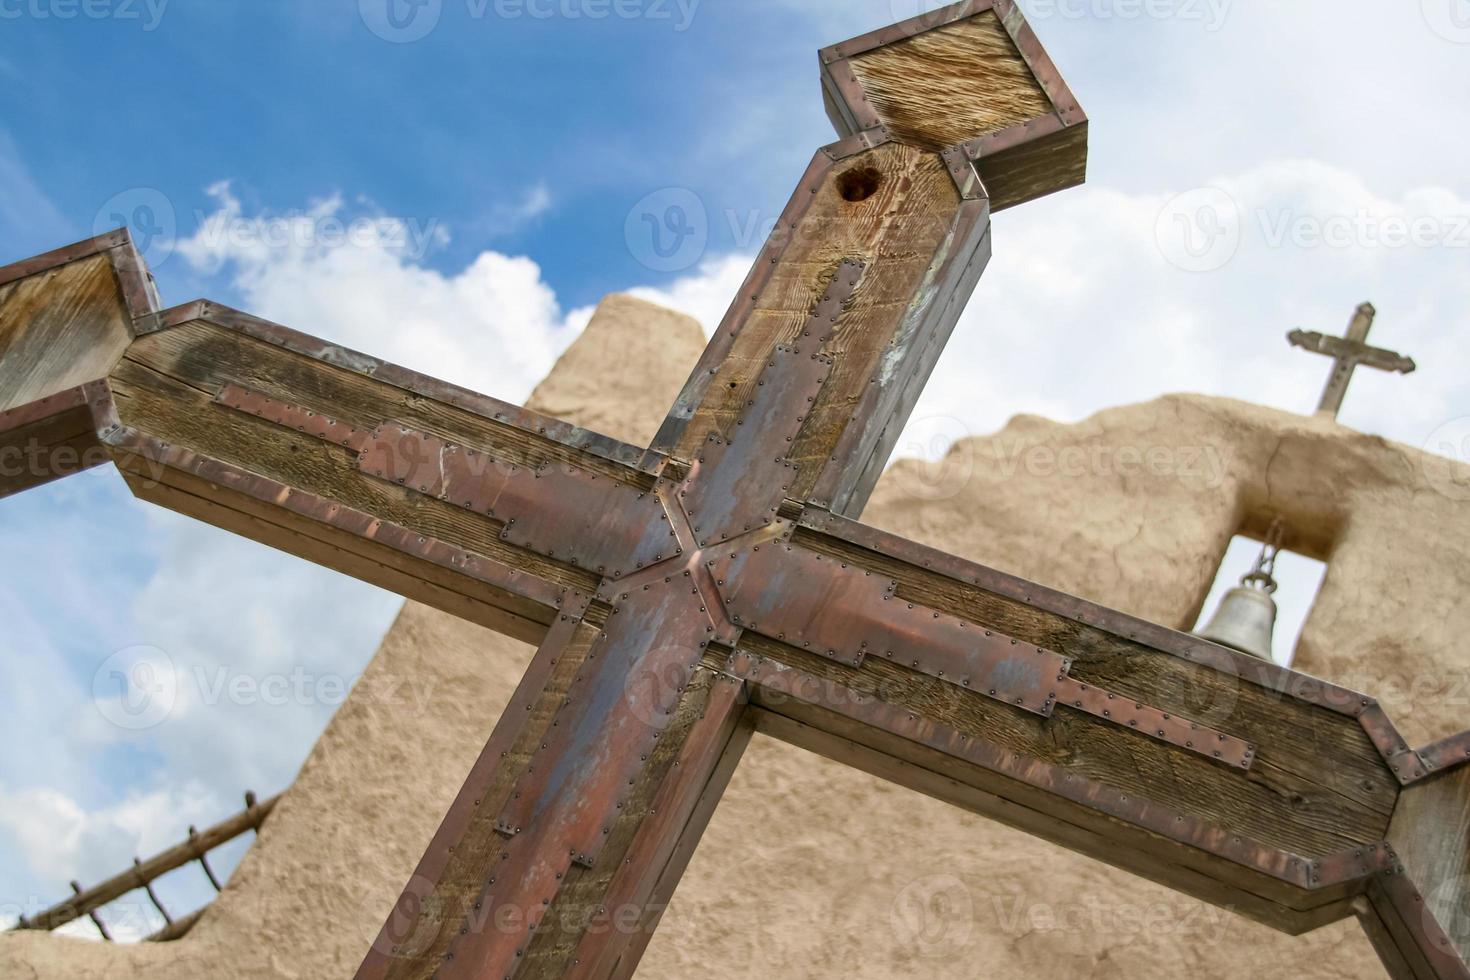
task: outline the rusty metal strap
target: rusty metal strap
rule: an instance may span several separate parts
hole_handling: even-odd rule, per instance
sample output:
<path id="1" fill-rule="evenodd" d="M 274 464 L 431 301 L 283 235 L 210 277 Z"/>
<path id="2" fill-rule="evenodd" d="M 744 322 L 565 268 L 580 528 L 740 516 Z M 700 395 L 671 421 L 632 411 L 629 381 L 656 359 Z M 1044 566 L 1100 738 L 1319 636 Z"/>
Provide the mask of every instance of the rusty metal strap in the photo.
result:
<path id="1" fill-rule="evenodd" d="M 784 715 L 790 702 L 831 712 L 1098 811 L 1183 844 L 1191 846 L 1303 888 L 1318 888 L 1363 876 L 1386 864 L 1385 846 L 1328 867 L 1255 840 L 1172 806 L 1106 785 L 1083 774 L 951 728 L 910 709 L 740 649 L 732 655 L 728 670 L 750 684 L 752 704 Z"/>
<path id="2" fill-rule="evenodd" d="M 1071 658 L 900 597 L 894 580 L 783 541 L 722 554 L 708 561 L 727 614 L 736 625 L 851 666 L 860 666 L 867 656 L 881 657 L 1036 715 L 1050 717 L 1059 704 L 1236 768 L 1250 769 L 1257 751 L 1253 743 L 1114 693 L 1085 684 L 1069 676 Z"/>
<path id="3" fill-rule="evenodd" d="M 1249 742 L 1123 696 L 1078 681 L 1068 675 L 1058 679 L 1054 693 L 1059 703 L 1120 726 L 1124 726 L 1161 741 L 1184 748 L 1233 767 L 1250 770 L 1256 751 L 1255 746 Z"/>
<path id="4" fill-rule="evenodd" d="M 728 614 L 737 625 L 856 667 L 868 656 L 882 657 L 1047 718 L 1053 713 L 1055 685 L 1070 667 L 1070 660 L 1055 653 L 898 598 L 894 581 L 785 542 L 720 556 L 710 564 Z"/>
<path id="5" fill-rule="evenodd" d="M 1428 773 L 1439 773 L 1470 764 L 1470 732 L 1465 732 L 1419 750 L 1416 754 L 1421 760 Z"/>
<path id="6" fill-rule="evenodd" d="M 370 430 L 360 429 L 307 409 L 262 395 L 232 384 L 222 387 L 215 399 L 218 404 L 252 415 L 323 441 L 337 444 L 356 452 L 362 451 L 371 436 Z"/>
<path id="7" fill-rule="evenodd" d="M 700 548 L 718 544 L 744 533 L 773 523 L 797 470 L 785 457 L 812 408 L 831 369 L 832 359 L 808 349 L 782 346 L 774 351 L 727 439 L 711 432 L 678 491 L 678 501 L 688 518 Z M 827 330 L 861 273 L 862 264 L 844 262 L 825 300 L 813 311 L 811 324 Z"/>
<path id="8" fill-rule="evenodd" d="M 492 454 L 459 446 L 399 423 L 388 423 L 374 430 L 359 456 L 359 467 L 364 473 L 504 522 L 501 538 L 535 553 L 616 578 L 683 553 L 659 495 L 567 463 L 550 462 L 534 468 L 519 465 Z"/>
<path id="9" fill-rule="evenodd" d="M 394 421 L 368 430 L 229 384 L 216 396 L 217 403 L 357 453 L 359 469 L 366 474 L 503 522 L 502 540 L 582 569 L 617 578 L 682 553 L 659 495 L 567 463 L 549 462 L 533 468 L 519 465 L 488 452 L 467 448 Z"/>
<path id="10" fill-rule="evenodd" d="M 647 584 L 613 609 L 553 718 L 550 729 L 532 755 L 495 827 L 510 838 L 527 831 L 556 841 L 558 851 L 582 866 L 592 867 L 657 740 L 667 731 L 712 633 L 703 600 L 691 576 L 674 575 L 668 583 Z"/>

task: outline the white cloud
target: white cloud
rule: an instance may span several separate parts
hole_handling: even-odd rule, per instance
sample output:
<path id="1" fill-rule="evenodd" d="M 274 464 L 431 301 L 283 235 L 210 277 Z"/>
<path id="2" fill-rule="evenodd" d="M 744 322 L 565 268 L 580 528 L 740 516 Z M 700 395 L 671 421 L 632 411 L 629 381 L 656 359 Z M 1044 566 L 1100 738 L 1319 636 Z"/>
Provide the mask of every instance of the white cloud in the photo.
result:
<path id="1" fill-rule="evenodd" d="M 180 782 L 149 792 L 130 792 L 115 804 L 89 809 L 60 791 L 44 786 L 12 791 L 0 785 L 0 829 L 11 852 L 5 865 L 12 875 L 26 870 L 33 880 L 45 881 L 78 879 L 91 885 L 125 871 L 133 855 L 149 856 L 182 841 L 184 824 L 206 825 L 220 818 L 219 801 L 205 788 L 189 782 Z M 162 919 L 142 892 L 134 892 L 111 904 L 102 912 L 112 938 L 121 941 L 139 940 L 163 925 Z M 193 881 L 173 877 L 154 887 L 174 903 L 173 912 L 187 911 L 207 901 L 212 890 L 201 874 Z M 52 890 L 45 894 L 19 895 L 11 891 L 0 911 L 0 926 L 13 923 L 20 913 L 31 916 L 64 897 L 65 891 Z M 96 938 L 95 927 L 84 918 L 61 928 L 62 933 L 81 938 Z M 230 865 L 216 855 L 217 872 L 227 873 Z"/>
<path id="2" fill-rule="evenodd" d="M 338 196 L 283 215 L 246 215 L 226 183 L 211 189 L 220 206 L 192 236 L 179 244 L 178 253 L 199 271 L 226 274 L 251 312 L 414 369 L 509 400 L 523 399 L 574 335 L 534 261 L 486 251 L 458 274 L 447 275 L 423 266 L 420 260 L 448 235 L 440 226 L 381 216 L 349 214 Z"/>
<path id="3" fill-rule="evenodd" d="M 1386 194 L 1345 169 L 1310 160 L 1287 160 L 1208 179 L 1234 210 L 1238 249 L 1216 269 L 1189 273 L 1169 260 L 1182 258 L 1171 224 L 1159 225 L 1177 191 L 1127 193 L 1100 186 L 1071 191 L 995 216 L 994 257 L 917 409 L 914 431 L 902 442 L 930 448 L 935 419 L 957 421 L 947 432 L 991 433 L 1020 411 L 1073 421 L 1107 407 L 1181 390 L 1223 395 L 1303 413 L 1313 410 L 1331 365 L 1327 359 L 1289 348 L 1284 335 L 1295 328 L 1341 334 L 1356 304 L 1371 299 L 1380 311 L 1371 342 L 1417 357 L 1420 371 L 1408 378 L 1360 369 L 1341 418 L 1356 428 L 1416 445 L 1470 404 L 1470 386 L 1457 366 L 1453 325 L 1470 299 L 1470 202 L 1445 188 L 1424 187 Z M 1201 215 L 1189 214 L 1199 235 Z"/>
<path id="4" fill-rule="evenodd" d="M 681 311 L 700 321 L 707 335 L 711 334 L 721 321 L 750 270 L 752 257 L 745 255 L 725 255 L 711 258 L 700 264 L 693 274 L 675 281 L 664 287 L 635 287 L 627 291 L 637 297 Z"/>
<path id="5" fill-rule="evenodd" d="M 538 182 L 530 188 L 520 200 L 512 203 L 499 205 L 492 210 L 486 231 L 490 235 L 506 235 L 520 230 L 541 216 L 549 212 L 553 205 L 553 198 L 549 186 L 544 182 Z"/>

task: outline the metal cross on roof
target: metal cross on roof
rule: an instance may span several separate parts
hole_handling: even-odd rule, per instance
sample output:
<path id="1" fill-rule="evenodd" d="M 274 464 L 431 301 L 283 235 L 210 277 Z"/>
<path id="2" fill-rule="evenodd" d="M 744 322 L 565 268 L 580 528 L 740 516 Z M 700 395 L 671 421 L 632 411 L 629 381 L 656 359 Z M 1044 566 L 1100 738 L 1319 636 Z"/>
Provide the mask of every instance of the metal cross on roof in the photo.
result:
<path id="1" fill-rule="evenodd" d="M 1295 934 L 1356 914 L 1397 978 L 1464 979 L 1470 924 L 1455 914 L 1470 885 L 1470 859 L 1439 815 L 1470 794 L 1470 733 L 1415 752 L 1373 699 L 872 529 L 856 521 L 990 254 L 990 213 L 1083 181 L 1088 121 L 1013 0 L 969 0 L 822 51 L 823 92 L 841 140 L 819 151 L 651 447 L 634 447 L 206 301 L 163 311 L 127 235 L 115 234 L 0 270 L 0 457 L 24 461 L 0 476 L 5 494 L 111 459 L 137 495 L 540 645 L 528 671 L 357 973 L 359 979 L 629 978 L 753 731 L 759 730 L 968 808 Z M 383 806 L 422 807 L 383 786 Z"/>
<path id="2" fill-rule="evenodd" d="M 1413 373 L 1418 368 L 1413 359 L 1388 350 L 1369 346 L 1366 342 L 1377 312 L 1373 304 L 1365 303 L 1356 308 L 1344 338 L 1294 329 L 1287 337 L 1292 346 L 1334 358 L 1333 369 L 1318 406 L 1318 412 L 1337 417 L 1356 368 L 1362 366 L 1405 374 Z"/>

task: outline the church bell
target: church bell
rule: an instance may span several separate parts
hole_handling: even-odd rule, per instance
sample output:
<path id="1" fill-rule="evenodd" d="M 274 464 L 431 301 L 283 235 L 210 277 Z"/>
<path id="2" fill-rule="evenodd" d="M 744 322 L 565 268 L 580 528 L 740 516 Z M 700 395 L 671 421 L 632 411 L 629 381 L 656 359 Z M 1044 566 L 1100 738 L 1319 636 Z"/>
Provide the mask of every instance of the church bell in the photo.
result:
<path id="1" fill-rule="evenodd" d="M 1272 596 L 1278 587 L 1274 577 L 1274 563 L 1278 553 L 1282 531 L 1279 521 L 1273 524 L 1261 553 L 1253 569 L 1242 578 L 1240 584 L 1227 591 L 1209 624 L 1197 635 L 1269 662 L 1273 661 L 1272 644 L 1277 608 Z"/>

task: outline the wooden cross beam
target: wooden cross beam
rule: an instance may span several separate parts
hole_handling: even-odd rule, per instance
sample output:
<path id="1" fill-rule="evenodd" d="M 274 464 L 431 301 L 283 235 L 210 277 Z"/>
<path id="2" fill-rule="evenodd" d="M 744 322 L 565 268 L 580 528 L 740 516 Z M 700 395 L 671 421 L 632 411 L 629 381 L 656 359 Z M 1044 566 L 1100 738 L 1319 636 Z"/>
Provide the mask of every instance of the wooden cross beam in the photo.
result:
<path id="1" fill-rule="evenodd" d="M 1318 412 L 1337 417 L 1356 368 L 1362 366 L 1405 374 L 1412 373 L 1418 368 L 1414 360 L 1394 352 L 1369 346 L 1366 341 L 1376 316 L 1376 308 L 1366 302 L 1356 309 L 1345 336 L 1340 338 L 1296 329 L 1287 336 L 1292 346 L 1332 357 L 1335 364 L 1319 403 Z"/>
<path id="2" fill-rule="evenodd" d="M 972 0 L 822 52 L 824 91 L 843 140 L 820 150 L 651 448 L 632 447 L 205 301 L 161 312 L 125 235 L 110 236 L 0 271 L 0 450 L 26 460 L 10 490 L 76 471 L 94 450 L 106 450 L 138 495 L 540 645 L 523 681 L 357 974 L 359 978 L 629 978 L 753 730 L 782 738 L 1296 934 L 1357 914 L 1396 978 L 1466 978 L 1470 733 L 1414 752 L 1373 699 L 873 530 L 855 521 L 990 252 L 989 211 L 1082 181 L 1086 119 L 1011 0 Z"/>

